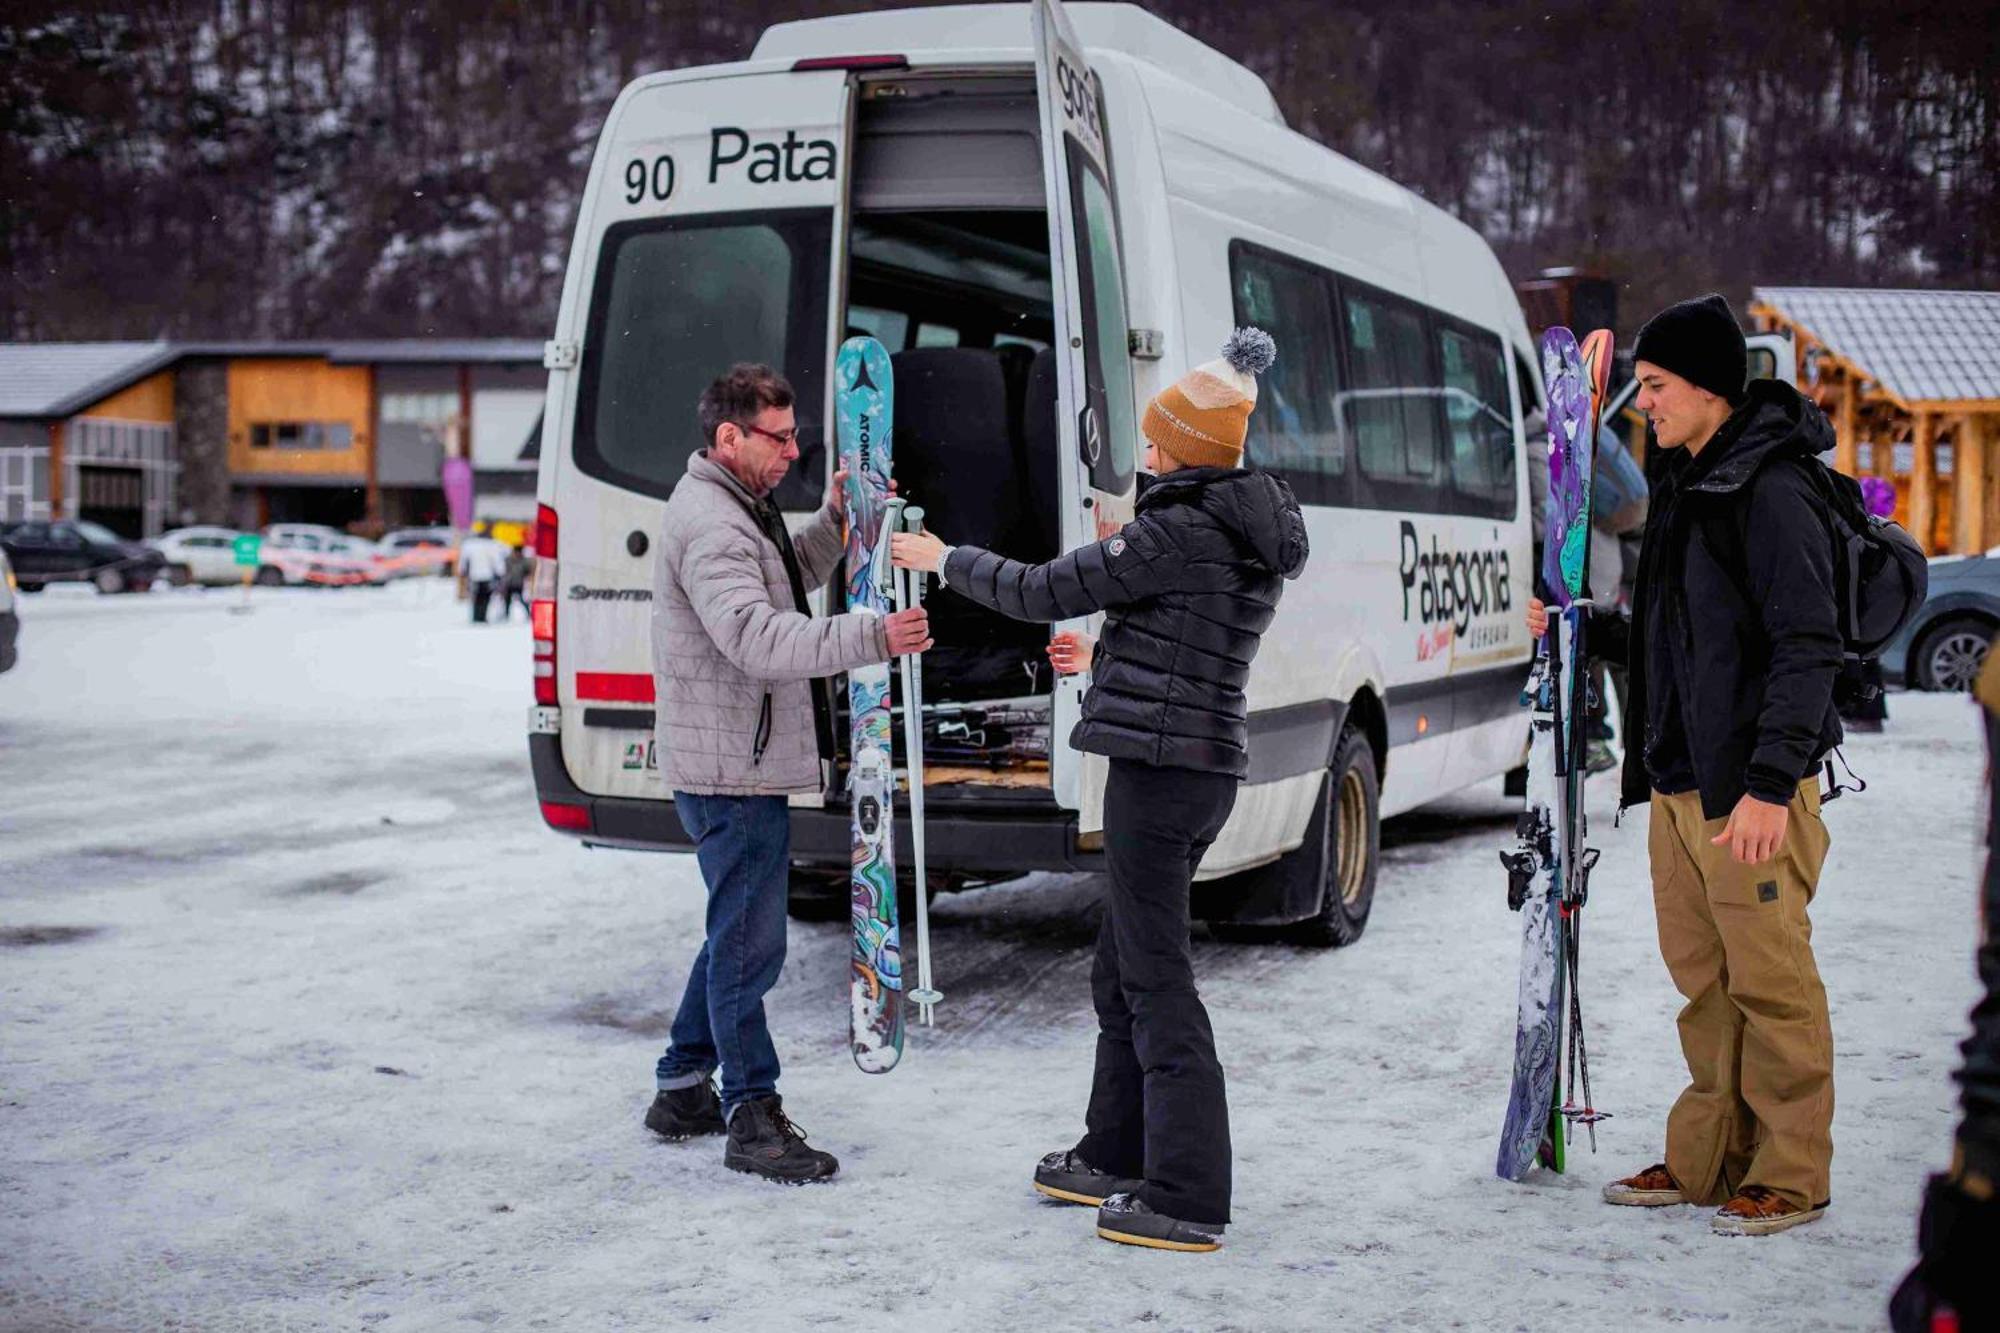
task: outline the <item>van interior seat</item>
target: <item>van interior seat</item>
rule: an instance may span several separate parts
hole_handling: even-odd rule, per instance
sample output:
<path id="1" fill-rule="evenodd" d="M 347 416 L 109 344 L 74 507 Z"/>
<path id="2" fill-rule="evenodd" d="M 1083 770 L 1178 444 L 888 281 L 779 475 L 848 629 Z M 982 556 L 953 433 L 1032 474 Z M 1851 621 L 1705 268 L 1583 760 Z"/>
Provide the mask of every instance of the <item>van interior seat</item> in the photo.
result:
<path id="1" fill-rule="evenodd" d="M 1000 360 L 990 349 L 954 348 L 916 348 L 892 355 L 895 387 L 895 471 L 901 495 L 926 509 L 926 525 L 948 542 L 995 548 L 1016 521 L 1020 486 L 1015 475 L 1015 453 L 1009 435 L 1010 413 L 1006 382 Z"/>
<path id="2" fill-rule="evenodd" d="M 1022 546 L 1031 484 L 1023 469 L 1023 394 L 1032 375 L 1022 375 L 1017 354 L 1011 363 L 993 348 L 915 348 L 891 355 L 895 379 L 895 471 L 900 495 L 924 507 L 926 527 L 951 544 L 975 544 L 1015 558 L 1048 559 L 1055 551 L 1037 555 Z M 926 656 L 930 697 L 940 700 L 1009 697 L 1037 692 L 1049 669 L 1043 656 L 1047 627 L 1012 621 L 933 584 L 928 601 L 936 647 Z M 1053 498 L 1049 500 L 1049 521 L 1056 520 Z"/>

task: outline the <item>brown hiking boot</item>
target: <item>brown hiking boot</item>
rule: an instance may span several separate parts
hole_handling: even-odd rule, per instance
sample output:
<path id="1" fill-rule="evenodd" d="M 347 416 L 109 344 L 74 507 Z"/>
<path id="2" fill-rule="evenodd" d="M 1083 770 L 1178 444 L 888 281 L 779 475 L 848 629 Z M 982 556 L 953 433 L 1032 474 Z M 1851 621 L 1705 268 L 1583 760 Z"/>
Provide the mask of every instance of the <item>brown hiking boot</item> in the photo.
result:
<path id="1" fill-rule="evenodd" d="M 1665 1165 L 1661 1163 L 1649 1167 L 1635 1175 L 1609 1183 L 1602 1190 L 1603 1200 L 1610 1204 L 1625 1206 L 1652 1207 L 1679 1205 L 1687 1201 Z"/>
<path id="2" fill-rule="evenodd" d="M 1828 1205 L 1822 1202 L 1810 1208 L 1802 1208 L 1787 1201 L 1765 1187 L 1750 1185 L 1744 1187 L 1715 1214 L 1712 1225 L 1718 1235 L 1758 1235 L 1769 1234 L 1816 1220 L 1823 1215 Z"/>

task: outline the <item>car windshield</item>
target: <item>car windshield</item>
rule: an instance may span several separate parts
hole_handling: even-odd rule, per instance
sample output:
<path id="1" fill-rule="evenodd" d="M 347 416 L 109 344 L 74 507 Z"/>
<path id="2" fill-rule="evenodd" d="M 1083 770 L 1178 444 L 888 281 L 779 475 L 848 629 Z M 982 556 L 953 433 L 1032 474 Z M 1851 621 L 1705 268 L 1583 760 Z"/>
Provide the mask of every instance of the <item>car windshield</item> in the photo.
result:
<path id="1" fill-rule="evenodd" d="M 119 545 L 125 540 L 100 525 L 89 521 L 77 521 L 73 525 L 75 531 L 87 541 L 101 545 Z"/>

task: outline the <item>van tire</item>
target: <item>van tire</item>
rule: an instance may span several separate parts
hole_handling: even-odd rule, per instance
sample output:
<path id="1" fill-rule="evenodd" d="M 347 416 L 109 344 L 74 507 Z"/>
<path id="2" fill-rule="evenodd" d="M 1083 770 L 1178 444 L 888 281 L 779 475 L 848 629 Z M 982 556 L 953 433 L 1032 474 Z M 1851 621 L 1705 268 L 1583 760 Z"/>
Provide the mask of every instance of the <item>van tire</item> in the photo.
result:
<path id="1" fill-rule="evenodd" d="M 127 581 L 123 573 L 115 569 L 107 568 L 98 571 L 91 580 L 99 592 L 106 595 L 115 595 L 127 591 Z"/>
<path id="2" fill-rule="evenodd" d="M 275 566 L 266 565 L 258 568 L 254 577 L 254 583 L 259 586 L 269 587 L 282 585 L 284 581 L 284 576 L 281 570 Z"/>
<path id="3" fill-rule="evenodd" d="M 1373 750 L 1361 731 L 1351 726 L 1343 729 L 1312 824 L 1321 835 L 1318 847 L 1310 843 L 1292 855 L 1313 854 L 1321 880 L 1321 904 L 1317 914 L 1281 928 L 1281 937 L 1291 943 L 1322 949 L 1352 944 L 1364 932 L 1371 910 L 1380 856 L 1380 785 Z"/>

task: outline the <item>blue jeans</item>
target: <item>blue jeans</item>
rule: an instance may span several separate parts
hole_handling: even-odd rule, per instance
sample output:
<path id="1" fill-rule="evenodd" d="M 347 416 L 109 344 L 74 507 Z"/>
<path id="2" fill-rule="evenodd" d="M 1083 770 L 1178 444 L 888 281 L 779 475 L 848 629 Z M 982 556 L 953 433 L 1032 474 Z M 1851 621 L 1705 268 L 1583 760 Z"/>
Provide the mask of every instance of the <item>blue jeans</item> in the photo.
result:
<path id="1" fill-rule="evenodd" d="M 695 842 L 697 859 L 707 888 L 706 938 L 692 965 L 664 1054 L 657 1063 L 657 1086 L 663 1090 L 692 1086 L 720 1067 L 725 1118 L 742 1102 L 774 1094 L 780 1065 L 766 1022 L 763 998 L 779 977 L 786 953 L 789 862 L 788 802 L 782 797 L 708 796 L 676 791 L 675 804 L 682 827 Z"/>

